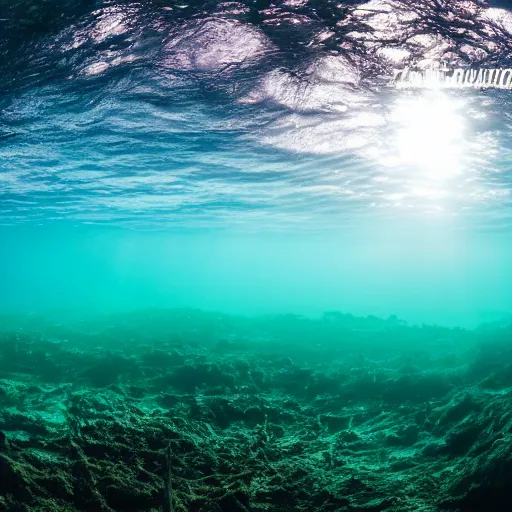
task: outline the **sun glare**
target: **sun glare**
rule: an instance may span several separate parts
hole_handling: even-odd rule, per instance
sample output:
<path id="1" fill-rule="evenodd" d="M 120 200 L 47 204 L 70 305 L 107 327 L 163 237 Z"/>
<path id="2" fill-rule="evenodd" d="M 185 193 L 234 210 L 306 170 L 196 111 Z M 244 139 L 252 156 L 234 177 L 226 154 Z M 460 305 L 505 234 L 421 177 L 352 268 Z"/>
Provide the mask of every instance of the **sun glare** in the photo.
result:
<path id="1" fill-rule="evenodd" d="M 403 99 L 396 103 L 391 115 L 393 130 L 391 149 L 392 157 L 387 159 L 385 163 L 389 165 L 408 166 L 423 172 L 422 178 L 441 180 L 449 179 L 461 173 L 465 130 L 465 123 L 460 111 L 461 103 L 451 99 L 439 91 L 433 91 L 421 97 Z"/>

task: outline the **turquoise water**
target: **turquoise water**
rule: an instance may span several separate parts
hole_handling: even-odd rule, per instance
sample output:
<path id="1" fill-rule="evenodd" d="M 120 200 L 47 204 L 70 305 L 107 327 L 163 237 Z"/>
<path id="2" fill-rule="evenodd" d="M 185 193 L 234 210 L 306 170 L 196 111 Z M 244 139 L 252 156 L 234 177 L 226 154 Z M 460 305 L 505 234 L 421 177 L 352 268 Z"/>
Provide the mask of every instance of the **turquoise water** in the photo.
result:
<path id="1" fill-rule="evenodd" d="M 48 226 L 19 225 L 2 228 L 2 248 L 1 257 L 2 289 L 0 303 L 3 308 L 34 312 L 47 309 L 67 309 L 102 312 L 151 307 L 191 307 L 237 314 L 295 313 L 316 317 L 327 311 L 337 310 L 364 316 L 370 314 L 386 317 L 394 313 L 412 323 L 433 323 L 473 327 L 482 322 L 500 319 L 509 316 L 512 291 L 510 271 L 511 245 L 506 234 L 466 233 L 441 221 L 397 227 L 381 221 L 377 226 L 304 234 L 287 231 L 280 233 L 249 233 L 229 231 L 179 232 L 131 230 L 110 226 L 79 226 L 64 222 Z"/>
<path id="2" fill-rule="evenodd" d="M 392 76 L 410 65 L 419 74 L 439 65 L 446 69 L 512 69 L 512 15 L 505 2 L 470 0 L 372 0 L 368 2 L 317 0 L 243 0 L 239 2 L 148 0 L 0 0 L 0 511 L 15 512 L 421 512 L 507 512 L 512 511 L 510 437 L 512 430 L 512 327 L 512 90 L 397 88 Z"/>
<path id="3" fill-rule="evenodd" d="M 338 6 L 290 2 L 278 7 L 220 4 L 201 11 L 200 5 L 62 2 L 60 18 L 52 15 L 50 5 L 23 9 L 23 3 L 5 1 L 1 4 L 0 193 L 2 307 L 36 310 L 49 307 L 116 309 L 152 306 L 185 306 L 240 313 L 292 312 L 315 316 L 328 309 L 382 315 L 396 314 L 410 321 L 470 326 L 511 313 L 510 233 L 510 132 L 511 94 L 507 91 L 396 91 L 389 85 L 393 70 L 414 62 L 445 62 L 461 66 L 507 66 L 510 20 L 508 11 L 471 3 L 451 3 L 451 16 L 473 16 L 480 29 L 456 38 L 443 13 L 403 1 L 402 11 L 376 4 Z M 440 28 L 437 42 L 406 24 L 413 18 Z M 416 40 L 414 44 L 386 42 L 396 34 Z M 357 27 L 364 22 L 375 38 L 371 43 Z"/>

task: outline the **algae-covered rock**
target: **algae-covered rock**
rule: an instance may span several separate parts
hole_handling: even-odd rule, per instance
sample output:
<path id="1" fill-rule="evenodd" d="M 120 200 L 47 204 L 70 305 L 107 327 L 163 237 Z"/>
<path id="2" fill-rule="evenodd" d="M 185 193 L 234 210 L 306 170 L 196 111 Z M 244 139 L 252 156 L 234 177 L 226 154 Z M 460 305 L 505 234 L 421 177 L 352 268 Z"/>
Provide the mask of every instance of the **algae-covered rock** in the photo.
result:
<path id="1" fill-rule="evenodd" d="M 411 512 L 512 510 L 510 493 L 512 412 L 507 377 L 508 362 L 470 346 L 482 340 L 468 332 L 464 350 L 452 347 L 464 337 L 464 331 L 410 328 L 401 323 L 367 320 L 377 331 L 365 331 L 365 320 L 333 315 L 314 321 L 298 317 L 251 321 L 183 313 L 150 314 L 146 323 L 143 315 L 115 316 L 71 327 L 44 325 L 48 333 L 0 334 L 0 346 L 6 349 L 0 360 L 0 510 L 19 512 L 125 511 L 176 512 L 344 512 L 367 511 Z M 411 349 L 411 338 L 424 345 L 421 351 Z M 501 343 L 500 355 L 508 353 Z"/>

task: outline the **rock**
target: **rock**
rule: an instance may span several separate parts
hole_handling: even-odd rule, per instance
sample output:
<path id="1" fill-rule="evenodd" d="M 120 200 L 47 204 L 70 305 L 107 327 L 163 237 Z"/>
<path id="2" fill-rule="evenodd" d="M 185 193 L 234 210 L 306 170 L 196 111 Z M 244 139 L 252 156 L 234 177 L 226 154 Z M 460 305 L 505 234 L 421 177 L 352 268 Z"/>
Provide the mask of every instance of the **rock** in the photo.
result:
<path id="1" fill-rule="evenodd" d="M 7 452 L 9 449 L 9 445 L 7 437 L 4 432 L 0 431 L 0 452 Z"/>

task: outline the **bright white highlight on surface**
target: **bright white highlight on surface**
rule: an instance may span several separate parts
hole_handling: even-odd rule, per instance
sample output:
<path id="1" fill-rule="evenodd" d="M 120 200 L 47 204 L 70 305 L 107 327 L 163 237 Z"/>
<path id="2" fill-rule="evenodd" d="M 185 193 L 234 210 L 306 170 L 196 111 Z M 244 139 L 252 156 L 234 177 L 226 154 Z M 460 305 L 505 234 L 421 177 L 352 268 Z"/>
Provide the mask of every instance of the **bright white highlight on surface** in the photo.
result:
<path id="1" fill-rule="evenodd" d="M 461 105 L 439 92 L 433 92 L 422 97 L 408 98 L 399 101 L 392 112 L 391 121 L 396 128 L 392 143 L 392 157 L 383 162 L 387 165 L 412 166 L 421 170 L 426 178 L 437 179 L 449 179 L 459 174 L 462 170 L 462 163 L 465 129 L 465 122 L 459 111 Z"/>

